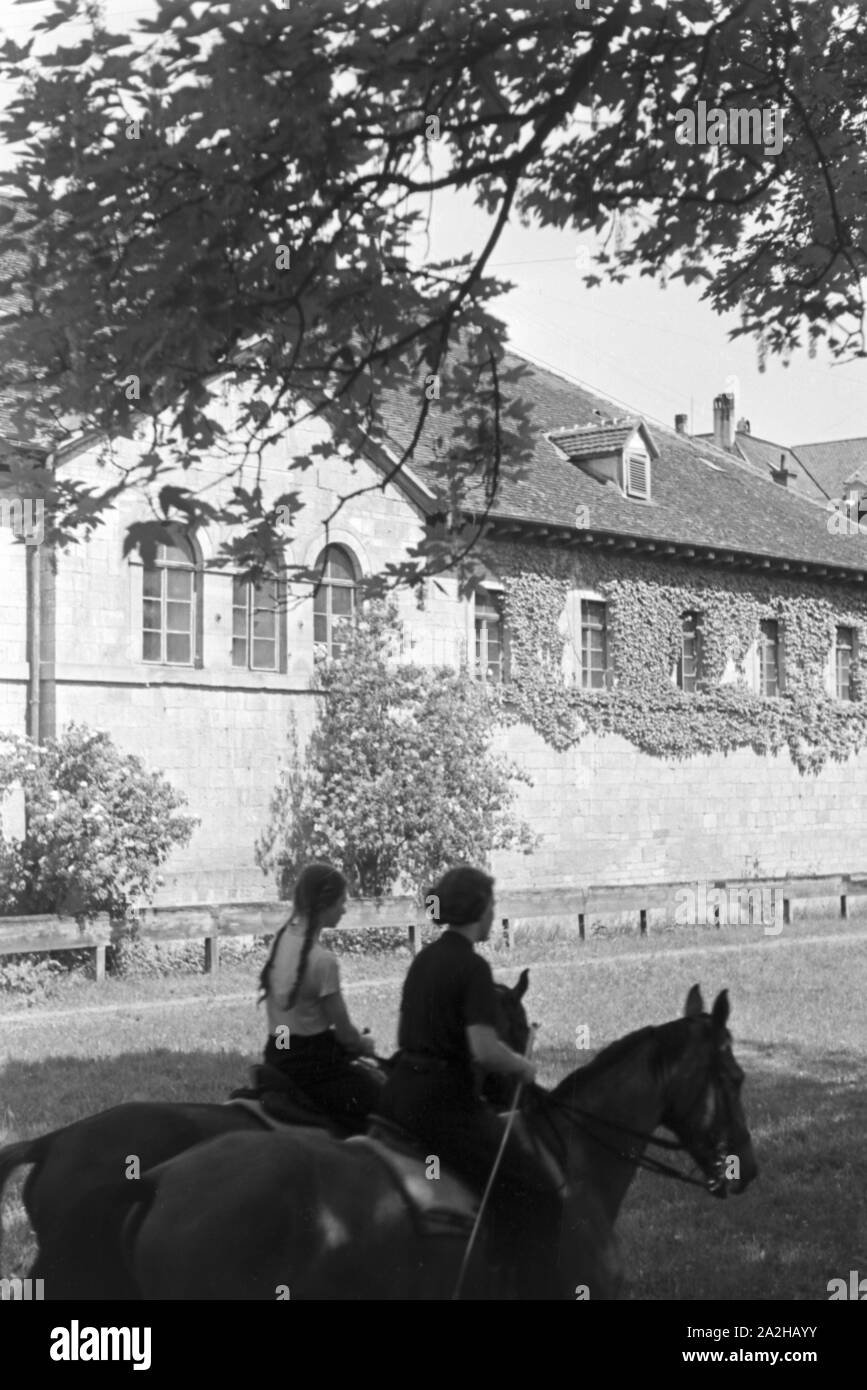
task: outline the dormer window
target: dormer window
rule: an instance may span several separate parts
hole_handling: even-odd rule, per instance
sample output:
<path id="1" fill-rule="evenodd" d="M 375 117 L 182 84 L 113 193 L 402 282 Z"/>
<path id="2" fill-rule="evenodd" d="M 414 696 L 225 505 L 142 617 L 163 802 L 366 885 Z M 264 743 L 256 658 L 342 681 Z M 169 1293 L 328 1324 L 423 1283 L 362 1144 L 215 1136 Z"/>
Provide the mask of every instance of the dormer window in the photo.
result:
<path id="1" fill-rule="evenodd" d="M 547 435 L 549 442 L 585 475 L 602 485 L 613 485 L 624 497 L 647 502 L 651 500 L 651 469 L 659 451 L 644 422 L 638 418 L 622 417 L 553 431 Z"/>
<path id="2" fill-rule="evenodd" d="M 642 500 L 649 500 L 650 492 L 650 462 L 647 454 L 640 452 L 628 452 L 625 458 L 625 492 L 627 496 Z"/>

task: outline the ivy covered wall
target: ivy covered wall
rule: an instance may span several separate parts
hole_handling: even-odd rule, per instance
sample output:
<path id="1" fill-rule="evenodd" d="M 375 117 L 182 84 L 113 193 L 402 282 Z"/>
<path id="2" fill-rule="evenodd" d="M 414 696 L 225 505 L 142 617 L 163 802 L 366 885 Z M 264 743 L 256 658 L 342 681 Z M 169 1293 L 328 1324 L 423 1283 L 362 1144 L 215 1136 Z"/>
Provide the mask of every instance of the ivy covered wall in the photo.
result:
<path id="1" fill-rule="evenodd" d="M 530 542 L 502 542 L 490 547 L 486 557 L 505 587 L 504 614 L 510 651 L 510 680 L 503 691 L 504 720 L 531 725 L 553 749 L 568 750 L 590 732 L 620 734 L 643 752 L 670 759 L 751 747 L 757 754 L 787 750 L 800 772 L 817 772 L 830 759 L 843 760 L 867 744 L 867 702 L 858 651 L 867 652 L 867 598 L 858 586 L 826 585 L 776 572 L 767 575 L 586 549 L 578 551 Z M 570 685 L 563 678 L 563 650 L 569 638 L 563 619 L 570 590 L 595 590 L 607 600 L 610 689 L 588 692 Z M 763 619 L 776 619 L 781 633 L 785 680 L 781 697 L 762 697 L 747 686 L 745 663 Z M 701 613 L 703 678 L 695 694 L 675 689 L 670 675 L 681 646 L 681 615 L 689 609 Z M 855 628 L 852 702 L 838 701 L 825 690 L 826 671 L 838 624 Z"/>

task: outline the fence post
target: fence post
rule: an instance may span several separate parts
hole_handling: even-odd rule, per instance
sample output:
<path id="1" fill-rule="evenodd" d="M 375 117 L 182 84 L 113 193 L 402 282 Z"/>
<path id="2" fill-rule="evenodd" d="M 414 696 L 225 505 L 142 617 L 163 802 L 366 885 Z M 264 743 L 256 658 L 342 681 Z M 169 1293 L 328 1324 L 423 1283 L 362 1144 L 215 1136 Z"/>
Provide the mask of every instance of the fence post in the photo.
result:
<path id="1" fill-rule="evenodd" d="M 217 973 L 219 969 L 219 947 L 220 939 L 218 935 L 213 934 L 206 937 L 204 943 L 204 973 L 209 974 Z"/>
<path id="2" fill-rule="evenodd" d="M 219 972 L 220 944 L 220 908 L 212 908 L 210 912 L 210 929 L 204 937 L 204 951 L 203 968 L 205 974 L 213 974 Z"/>
<path id="3" fill-rule="evenodd" d="M 645 936 L 647 933 L 647 910 L 642 908 L 640 911 L 639 928 L 640 926 L 640 936 Z"/>
<path id="4" fill-rule="evenodd" d="M 841 918 L 848 918 L 848 904 L 847 897 L 845 894 L 840 896 L 840 914 Z"/>
<path id="5" fill-rule="evenodd" d="M 578 918 L 579 940 L 584 941 L 585 939 L 585 913 L 579 913 Z"/>
<path id="6" fill-rule="evenodd" d="M 510 922 L 508 918 L 502 918 L 502 926 L 504 939 L 504 943 L 507 949 L 511 950 Z"/>
<path id="7" fill-rule="evenodd" d="M 106 949 L 105 945 L 99 945 L 94 948 L 94 978 L 97 983 L 102 982 L 105 976 L 105 971 Z"/>
<path id="8" fill-rule="evenodd" d="M 784 924 L 789 924 L 791 921 L 791 899 L 783 898 L 783 920 Z"/>
<path id="9" fill-rule="evenodd" d="M 412 922 L 408 924 L 408 939 L 413 957 L 418 953 L 420 942 L 420 929 L 418 923 Z"/>

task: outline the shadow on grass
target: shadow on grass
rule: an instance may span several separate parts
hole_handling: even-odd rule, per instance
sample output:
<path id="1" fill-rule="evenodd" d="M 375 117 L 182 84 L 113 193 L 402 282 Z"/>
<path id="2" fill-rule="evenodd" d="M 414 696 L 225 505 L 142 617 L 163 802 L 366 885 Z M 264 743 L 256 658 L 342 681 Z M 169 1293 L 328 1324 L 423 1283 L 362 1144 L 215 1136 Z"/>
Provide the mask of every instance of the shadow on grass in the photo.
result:
<path id="1" fill-rule="evenodd" d="M 827 1053 L 745 1042 L 739 1047 L 747 1073 L 743 1102 L 761 1172 L 744 1196 L 721 1201 L 670 1180 L 641 1171 L 630 1189 L 617 1226 L 627 1275 L 626 1298 L 655 1300 L 826 1300 L 828 1280 L 848 1276 L 851 1269 L 867 1275 L 867 1209 L 864 1202 L 864 1137 L 867 1132 L 867 1088 L 863 1083 L 863 1057 L 845 1049 Z M 0 1143 L 41 1133 L 130 1100 L 222 1102 L 244 1080 L 253 1057 L 237 1052 L 179 1052 L 165 1049 L 96 1060 L 62 1057 L 6 1064 L 0 1073 Z M 18 1197 L 20 1179 L 9 1184 L 3 1273 L 23 1272 L 33 1253 L 32 1240 Z M 544 1058 L 546 1074 L 562 1075 L 574 1068 L 575 1054 L 552 1048 Z"/>
<path id="2" fill-rule="evenodd" d="M 745 1195 L 720 1201 L 678 1184 L 643 1172 L 637 1176 L 622 1210 L 618 1230 L 627 1268 L 631 1299 L 827 1300 L 827 1282 L 858 1268 L 867 1273 L 867 1221 L 865 1217 L 863 1154 L 867 1120 L 867 1087 L 829 1078 L 859 1064 L 863 1073 L 863 1061 L 848 1053 L 808 1057 L 812 1076 L 751 1066 L 744 1087 L 744 1105 L 760 1173 Z"/>
<path id="3" fill-rule="evenodd" d="M 230 1091 L 246 1083 L 249 1067 L 258 1058 L 235 1051 L 214 1053 L 161 1049 L 106 1058 L 49 1057 L 40 1061 L 10 1061 L 0 1068 L 0 1142 L 9 1142 L 52 1130 L 112 1106 L 130 1101 L 219 1102 L 226 1100 Z"/>

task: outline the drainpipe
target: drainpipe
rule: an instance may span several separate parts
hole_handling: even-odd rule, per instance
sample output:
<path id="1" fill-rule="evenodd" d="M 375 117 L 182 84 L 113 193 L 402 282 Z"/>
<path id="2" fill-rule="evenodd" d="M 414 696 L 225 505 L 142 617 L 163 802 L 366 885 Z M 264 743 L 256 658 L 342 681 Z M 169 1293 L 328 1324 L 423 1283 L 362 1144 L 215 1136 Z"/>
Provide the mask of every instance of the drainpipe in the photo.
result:
<path id="1" fill-rule="evenodd" d="M 42 565 L 39 545 L 25 545 L 26 559 L 27 612 L 27 646 L 28 680 L 26 722 L 26 733 L 34 741 L 40 743 L 41 629 L 41 591 Z"/>
<path id="2" fill-rule="evenodd" d="M 25 542 L 28 683 L 26 713 L 26 733 L 35 743 L 42 744 L 55 733 L 55 579 L 53 551 L 44 543 L 44 534 L 32 543 Z M 52 470 L 57 454 L 52 452 L 47 457 L 43 466 Z"/>
<path id="3" fill-rule="evenodd" d="M 55 669 L 56 647 L 56 554 L 53 548 L 46 542 L 36 548 L 40 558 L 40 683 L 39 706 L 39 742 L 43 743 L 56 736 L 56 688 Z"/>

